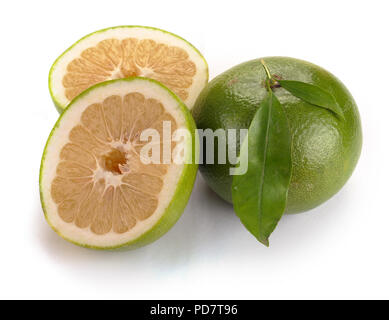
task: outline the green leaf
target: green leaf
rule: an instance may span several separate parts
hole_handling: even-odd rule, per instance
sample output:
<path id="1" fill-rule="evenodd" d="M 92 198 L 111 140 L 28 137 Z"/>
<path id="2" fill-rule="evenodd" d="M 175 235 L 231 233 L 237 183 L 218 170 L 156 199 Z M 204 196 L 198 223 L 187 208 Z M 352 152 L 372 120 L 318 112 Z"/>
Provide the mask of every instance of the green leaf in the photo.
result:
<path id="1" fill-rule="evenodd" d="M 293 95 L 307 102 L 320 107 L 330 110 L 344 120 L 344 115 L 342 110 L 336 101 L 332 94 L 324 90 L 318 86 L 298 81 L 286 80 L 276 80 L 279 84 Z"/>
<path id="2" fill-rule="evenodd" d="M 261 242 L 267 246 L 270 244 L 268 239 L 285 211 L 288 190 L 291 177 L 291 135 L 287 118 L 283 109 L 275 95 L 270 91 L 262 102 L 252 121 L 240 151 L 239 164 L 242 168 L 247 162 L 247 172 L 242 175 L 234 175 L 232 186 L 232 194 L 234 209 L 237 215 L 248 230 Z"/>

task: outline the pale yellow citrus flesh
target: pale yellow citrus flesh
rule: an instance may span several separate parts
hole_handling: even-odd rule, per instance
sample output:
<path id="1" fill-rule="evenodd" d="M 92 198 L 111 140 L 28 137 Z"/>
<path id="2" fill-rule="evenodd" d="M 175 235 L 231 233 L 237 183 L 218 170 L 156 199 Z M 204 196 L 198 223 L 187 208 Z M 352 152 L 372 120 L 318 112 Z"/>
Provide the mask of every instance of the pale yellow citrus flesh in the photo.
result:
<path id="1" fill-rule="evenodd" d="M 73 225 L 80 229 L 89 228 L 91 232 L 97 235 L 103 235 L 111 232 L 122 234 L 133 228 L 138 222 L 146 219 L 153 215 L 158 206 L 159 194 L 164 184 L 164 177 L 170 164 L 158 163 L 145 164 L 141 161 L 140 150 L 146 142 L 140 140 L 140 135 L 142 131 L 149 128 L 157 130 L 160 134 L 160 145 L 164 144 L 162 131 L 164 121 L 170 121 L 172 133 L 177 127 L 177 122 L 160 101 L 152 98 L 147 99 L 144 95 L 138 92 L 132 92 L 123 96 L 113 95 L 106 98 L 99 103 L 91 104 L 83 111 L 80 122 L 71 129 L 68 136 L 68 142 L 61 148 L 60 159 L 56 167 L 56 174 L 51 183 L 51 196 L 57 206 L 57 212 L 62 221 Z M 114 64 L 114 57 L 109 57 L 111 68 Z M 171 141 L 173 148 L 175 142 Z"/>
<path id="2" fill-rule="evenodd" d="M 66 71 L 62 79 L 62 84 L 65 90 L 65 96 L 70 101 L 82 92 L 95 84 L 108 80 L 124 78 L 132 76 L 141 76 L 151 78 L 159 81 L 168 87 L 184 101 L 188 98 L 188 92 L 193 82 L 193 78 L 196 74 L 196 66 L 194 62 L 190 60 L 188 53 L 183 49 L 178 47 L 160 43 L 152 39 L 138 39 L 134 38 L 116 39 L 112 38 L 101 41 L 96 45 L 83 50 L 79 57 L 74 58 L 67 66 Z"/>

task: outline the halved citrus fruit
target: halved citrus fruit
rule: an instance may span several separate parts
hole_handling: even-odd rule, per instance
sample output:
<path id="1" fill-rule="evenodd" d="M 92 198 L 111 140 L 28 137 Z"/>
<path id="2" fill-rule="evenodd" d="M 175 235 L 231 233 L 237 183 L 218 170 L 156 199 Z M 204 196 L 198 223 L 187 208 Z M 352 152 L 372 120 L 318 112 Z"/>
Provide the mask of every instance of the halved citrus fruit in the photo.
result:
<path id="1" fill-rule="evenodd" d="M 66 239 L 81 246 L 102 249 L 142 246 L 155 240 L 165 233 L 177 220 L 183 211 L 191 192 L 197 171 L 195 145 L 194 147 L 195 124 L 189 111 L 178 97 L 162 84 L 150 79 L 133 77 L 100 83 L 90 88 L 74 99 L 60 117 L 49 136 L 42 159 L 40 175 L 41 202 L 48 222 L 56 232 Z M 142 147 L 159 145 L 162 150 L 157 160 L 150 163 L 142 159 Z M 145 139 L 142 133 L 147 129 L 158 133 L 156 140 Z M 189 139 L 178 139 L 174 134 L 178 129 L 187 132 Z M 181 161 L 175 161 L 174 154 L 178 150 L 185 151 Z M 165 123 L 173 134 L 165 135 Z"/>
<path id="2" fill-rule="evenodd" d="M 208 81 L 208 68 L 205 60 L 198 50 L 185 40 L 171 33 L 156 28 L 136 26 L 120 26 L 101 30 L 88 35 L 77 42 L 63 53 L 54 63 L 49 73 L 49 87 L 52 98 L 59 112 L 62 112 L 72 99 L 88 88 L 98 83 L 109 80 L 138 76 L 155 79 L 167 86 L 191 109 L 197 97 Z"/>

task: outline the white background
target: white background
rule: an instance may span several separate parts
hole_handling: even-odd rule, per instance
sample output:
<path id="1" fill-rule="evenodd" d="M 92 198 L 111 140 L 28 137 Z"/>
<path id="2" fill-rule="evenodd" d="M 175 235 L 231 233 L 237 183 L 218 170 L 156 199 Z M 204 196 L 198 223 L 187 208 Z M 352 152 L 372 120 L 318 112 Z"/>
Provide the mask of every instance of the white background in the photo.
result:
<path id="1" fill-rule="evenodd" d="M 0 5 L 1 48 L 0 53 L 1 163 L 0 207 L 0 298 L 184 298 L 247 298 L 251 299 L 294 298 L 389 298 L 389 252 L 388 167 L 389 93 L 388 1 L 199 1 L 79 1 L 2 1 Z M 128 252 L 98 252 L 76 247 L 57 236 L 45 222 L 39 201 L 38 178 L 40 159 L 47 137 L 58 115 L 51 101 L 47 86 L 48 71 L 55 58 L 74 42 L 86 34 L 102 28 L 127 24 L 137 24 L 159 27 L 180 35 L 195 45 L 205 56 L 210 66 L 210 78 L 241 62 L 262 56 L 281 55 L 304 59 L 322 66 L 337 75 L 348 87 L 358 103 L 363 124 L 364 140 L 362 156 L 354 174 L 345 187 L 332 199 L 315 210 L 299 215 L 285 216 L 272 236 L 270 249 L 263 247 L 242 226 L 230 207 L 211 192 L 199 174 L 191 199 L 181 219 L 163 238 L 148 247 Z"/>

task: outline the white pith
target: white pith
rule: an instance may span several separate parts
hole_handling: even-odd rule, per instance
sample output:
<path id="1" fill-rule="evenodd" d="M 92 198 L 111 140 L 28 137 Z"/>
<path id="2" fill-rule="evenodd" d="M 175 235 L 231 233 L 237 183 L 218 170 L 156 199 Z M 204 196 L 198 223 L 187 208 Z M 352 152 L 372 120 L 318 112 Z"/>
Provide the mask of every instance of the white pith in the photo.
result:
<path id="1" fill-rule="evenodd" d="M 135 79 L 131 81 L 119 81 L 111 83 L 95 88 L 77 100 L 73 104 L 63 115 L 57 127 L 53 133 L 46 148 L 45 159 L 42 166 L 41 183 L 42 200 L 45 207 L 47 220 L 53 228 L 66 238 L 82 245 L 101 247 L 115 247 L 129 242 L 139 237 L 153 227 L 160 219 L 170 203 L 175 192 L 177 184 L 183 171 L 185 164 L 177 164 L 173 163 L 169 165 L 167 173 L 163 178 L 164 183 L 161 191 L 158 196 L 158 206 L 154 213 L 148 218 L 142 221 L 138 221 L 134 227 L 125 233 L 120 234 L 113 231 L 103 235 L 98 235 L 92 232 L 89 227 L 82 229 L 71 223 L 67 223 L 62 220 L 58 214 L 57 209 L 57 205 L 51 197 L 51 183 L 56 175 L 56 168 L 59 161 L 60 152 L 63 146 L 70 141 L 68 137 L 70 130 L 81 121 L 81 115 L 86 108 L 94 103 L 99 103 L 109 96 L 116 95 L 123 96 L 132 92 L 138 92 L 142 94 L 147 98 L 151 98 L 158 99 L 164 106 L 166 111 L 170 113 L 176 121 L 179 128 L 186 128 L 186 121 L 179 106 L 179 102 L 165 89 L 156 83 L 140 79 Z M 97 169 L 98 174 L 103 175 L 105 179 L 114 185 L 120 181 L 110 173 L 100 171 Z"/>
<path id="2" fill-rule="evenodd" d="M 70 101 L 65 97 L 65 89 L 62 83 L 63 76 L 66 74 L 68 64 L 74 59 L 80 56 L 85 49 L 96 46 L 100 41 L 113 38 L 120 40 L 128 38 L 147 39 L 152 39 L 159 43 L 163 43 L 170 46 L 176 46 L 185 50 L 188 54 L 190 59 L 196 66 L 196 73 L 193 79 L 192 87 L 188 88 L 189 97 L 184 101 L 188 108 L 192 108 L 199 94 L 206 84 L 208 80 L 208 71 L 206 63 L 200 54 L 188 43 L 182 39 L 166 32 L 156 29 L 140 27 L 118 27 L 94 33 L 81 40 L 77 43 L 60 57 L 53 67 L 50 79 L 50 87 L 53 95 L 57 101 L 64 107 L 68 105 Z M 152 71 L 145 68 L 140 68 L 142 73 L 138 76 L 148 77 Z M 118 79 L 117 74 L 121 74 L 119 69 L 113 72 L 111 77 L 105 80 Z"/>

